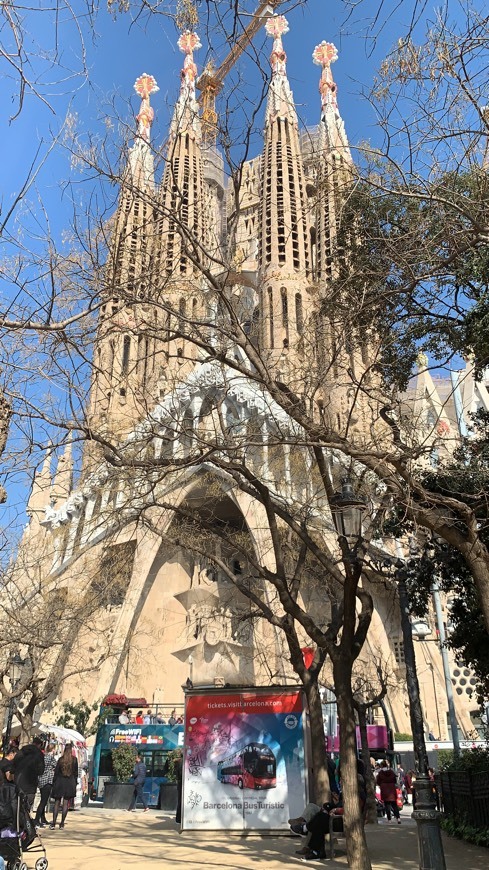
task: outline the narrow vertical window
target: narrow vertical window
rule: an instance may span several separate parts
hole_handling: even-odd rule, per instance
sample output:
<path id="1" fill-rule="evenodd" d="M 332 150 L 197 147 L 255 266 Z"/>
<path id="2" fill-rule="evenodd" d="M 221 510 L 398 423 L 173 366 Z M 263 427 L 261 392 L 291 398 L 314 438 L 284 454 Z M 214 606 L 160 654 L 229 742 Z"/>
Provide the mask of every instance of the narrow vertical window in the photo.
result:
<path id="1" fill-rule="evenodd" d="M 296 326 L 297 332 L 300 336 L 303 332 L 303 316 L 302 297 L 300 293 L 295 294 L 295 304 Z"/>
<path id="2" fill-rule="evenodd" d="M 130 350 L 131 340 L 129 336 L 124 336 L 123 346 L 122 365 L 122 374 L 126 375 L 128 371 L 130 355 Z"/>
<path id="3" fill-rule="evenodd" d="M 269 320 L 270 345 L 273 350 L 274 346 L 274 322 L 273 301 L 273 297 L 272 290 L 270 287 L 268 290 Z"/>
<path id="4" fill-rule="evenodd" d="M 287 330 L 288 328 L 288 304 L 287 293 L 286 288 L 282 287 L 281 290 L 282 317 L 282 324 L 284 329 Z"/>

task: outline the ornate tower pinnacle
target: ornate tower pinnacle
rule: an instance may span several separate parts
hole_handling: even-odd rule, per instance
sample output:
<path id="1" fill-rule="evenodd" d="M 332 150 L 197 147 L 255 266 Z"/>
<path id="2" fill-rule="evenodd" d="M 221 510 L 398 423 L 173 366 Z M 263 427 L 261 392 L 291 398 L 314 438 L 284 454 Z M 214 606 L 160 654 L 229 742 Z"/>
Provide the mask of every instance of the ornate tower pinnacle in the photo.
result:
<path id="1" fill-rule="evenodd" d="M 270 59 L 273 76 L 280 75 L 286 76 L 286 63 L 287 57 L 282 44 L 282 36 L 289 31 L 289 25 L 284 15 L 277 15 L 268 19 L 265 25 L 265 29 L 268 35 L 274 39 L 272 51 Z"/>
<path id="2" fill-rule="evenodd" d="M 187 30 L 180 35 L 177 45 L 185 56 L 181 76 L 180 92 L 173 115 L 164 174 L 159 196 L 160 208 L 156 235 L 158 248 L 156 252 L 154 282 L 156 286 L 164 279 L 166 283 L 172 283 L 172 294 L 178 284 L 181 292 L 183 283 L 187 294 L 188 288 L 185 283 L 196 278 L 201 273 L 195 259 L 195 251 L 205 250 L 205 197 L 201 145 L 201 131 L 196 91 L 197 67 L 192 53 L 201 47 L 199 36 L 194 32 Z M 183 311 L 185 300 L 182 296 L 182 303 L 177 298 L 177 306 Z M 178 347 L 179 352 L 183 355 L 183 347 Z"/>
<path id="3" fill-rule="evenodd" d="M 202 47 L 199 36 L 194 32 L 187 30 L 181 34 L 177 44 L 180 50 L 185 56 L 183 67 L 181 71 L 181 81 L 179 98 L 176 104 L 171 129 L 172 138 L 188 129 L 192 128 L 195 134 L 200 138 L 200 121 L 198 115 L 198 104 L 196 96 L 197 67 L 192 53 Z"/>
<path id="4" fill-rule="evenodd" d="M 272 71 L 272 78 L 269 91 L 266 113 L 266 125 L 270 124 L 277 117 L 286 118 L 297 127 L 297 118 L 291 89 L 287 78 L 286 63 L 287 59 L 281 37 L 289 31 L 288 23 L 285 17 L 281 15 L 275 15 L 267 20 L 265 27 L 266 33 L 274 39 L 270 60 Z"/>
<path id="5" fill-rule="evenodd" d="M 319 86 L 319 91 L 321 95 L 322 110 L 324 114 L 330 107 L 337 109 L 337 86 L 333 79 L 331 68 L 331 64 L 338 59 L 338 53 L 334 44 L 323 41 L 314 49 L 313 56 L 314 63 L 322 67 L 322 73 Z"/>
<path id="6" fill-rule="evenodd" d="M 138 130 L 138 135 L 149 143 L 151 126 L 154 119 L 154 111 L 150 104 L 150 95 L 157 92 L 159 88 L 154 77 L 144 72 L 136 81 L 133 88 L 142 100 L 140 109 L 136 118 L 139 123 Z"/>

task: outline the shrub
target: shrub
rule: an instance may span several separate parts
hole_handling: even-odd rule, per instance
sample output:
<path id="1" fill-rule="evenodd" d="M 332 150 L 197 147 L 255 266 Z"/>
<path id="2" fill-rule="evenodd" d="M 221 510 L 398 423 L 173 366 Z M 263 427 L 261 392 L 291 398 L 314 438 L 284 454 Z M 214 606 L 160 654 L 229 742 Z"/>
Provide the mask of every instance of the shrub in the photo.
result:
<path id="1" fill-rule="evenodd" d="M 169 782 L 176 782 L 177 780 L 176 765 L 181 763 L 182 758 L 183 754 L 181 749 L 175 749 L 168 753 L 168 754 L 165 766 L 165 771 L 167 778 Z"/>
<path id="2" fill-rule="evenodd" d="M 439 770 L 452 771 L 459 771 L 476 772 L 489 771 L 489 748 L 476 747 L 468 749 L 462 751 L 458 757 L 455 756 L 453 750 L 441 750 L 438 754 Z"/>
<path id="3" fill-rule="evenodd" d="M 489 847 L 489 828 L 477 828 L 464 816 L 454 816 L 447 818 L 441 818 L 441 825 L 444 831 L 450 836 L 481 846 Z"/>
<path id="4" fill-rule="evenodd" d="M 137 752 L 135 747 L 127 744 L 120 744 L 111 751 L 114 773 L 117 781 L 122 782 L 128 781 L 133 771 L 134 765 L 136 760 Z"/>

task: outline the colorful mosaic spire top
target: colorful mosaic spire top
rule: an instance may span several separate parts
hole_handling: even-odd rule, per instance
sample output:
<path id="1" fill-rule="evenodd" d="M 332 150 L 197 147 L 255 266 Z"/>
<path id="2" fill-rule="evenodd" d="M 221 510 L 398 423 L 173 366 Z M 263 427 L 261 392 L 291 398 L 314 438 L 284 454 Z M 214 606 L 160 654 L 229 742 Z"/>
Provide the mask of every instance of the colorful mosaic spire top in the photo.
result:
<path id="1" fill-rule="evenodd" d="M 270 61 L 273 75 L 286 75 L 286 63 L 287 57 L 282 44 L 282 36 L 289 31 L 289 26 L 286 18 L 282 15 L 275 15 L 268 19 L 265 25 L 265 29 L 268 35 L 274 39 Z"/>
<path id="2" fill-rule="evenodd" d="M 319 87 L 323 111 L 330 107 L 337 108 L 337 86 L 333 79 L 330 65 L 338 59 L 338 53 L 334 44 L 324 41 L 316 47 L 312 55 L 314 63 L 322 67 L 322 72 Z"/>
<path id="3" fill-rule="evenodd" d="M 134 85 L 134 89 L 141 98 L 142 101 L 139 113 L 136 117 L 139 123 L 138 132 L 140 137 L 149 143 L 151 125 L 154 118 L 154 111 L 150 104 L 150 95 L 157 92 L 159 88 L 154 77 L 144 72 L 136 81 Z"/>
<path id="4" fill-rule="evenodd" d="M 197 74 L 197 67 L 193 58 L 193 52 L 202 47 L 199 37 L 196 33 L 188 30 L 181 34 L 177 44 L 180 50 L 186 55 L 181 73 L 181 90 L 195 98 L 195 89 Z"/>

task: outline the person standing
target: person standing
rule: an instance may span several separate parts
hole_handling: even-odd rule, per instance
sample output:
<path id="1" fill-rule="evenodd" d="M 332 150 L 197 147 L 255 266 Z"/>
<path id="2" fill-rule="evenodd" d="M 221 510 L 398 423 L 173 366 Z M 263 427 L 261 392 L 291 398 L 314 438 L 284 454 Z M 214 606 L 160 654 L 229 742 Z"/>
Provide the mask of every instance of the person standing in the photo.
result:
<path id="1" fill-rule="evenodd" d="M 78 763 L 76 758 L 73 754 L 73 745 L 69 742 L 65 747 L 62 755 L 57 762 L 54 773 L 52 788 L 52 794 L 55 799 L 53 817 L 53 821 L 49 826 L 51 830 L 55 830 L 57 817 L 61 806 L 62 812 L 59 828 L 64 830 L 65 824 L 65 820 L 68 812 L 70 800 L 74 799 L 76 792 L 78 773 Z"/>
<path id="2" fill-rule="evenodd" d="M 174 773 L 177 785 L 177 802 L 175 819 L 176 823 L 181 823 L 182 792 L 183 786 L 183 750 L 177 750 L 177 751 L 174 763 Z"/>
<path id="3" fill-rule="evenodd" d="M 57 760 L 55 756 L 55 744 L 50 743 L 47 747 L 44 757 L 44 771 L 39 778 L 38 783 L 38 787 L 40 791 L 40 800 L 37 809 L 35 819 L 35 826 L 42 828 L 48 825 L 45 813 L 46 808 L 51 792 Z"/>
<path id="4" fill-rule="evenodd" d="M 406 774 L 401 764 L 399 764 L 397 769 L 397 773 L 398 785 L 401 790 L 403 801 L 404 804 L 408 804 L 407 794 L 406 787 Z"/>
<path id="5" fill-rule="evenodd" d="M 38 780 L 44 771 L 44 756 L 42 750 L 43 742 L 39 737 L 35 737 L 31 744 L 24 745 L 15 756 L 12 763 L 15 783 L 18 789 L 24 793 L 27 800 L 29 811 L 31 810 L 38 786 Z"/>
<path id="6" fill-rule="evenodd" d="M 381 798 L 385 806 L 387 818 L 390 823 L 391 815 L 393 812 L 398 824 L 401 824 L 399 808 L 397 804 L 397 779 L 394 771 L 387 763 L 381 769 L 377 777 L 377 785 L 380 789 Z"/>
<path id="7" fill-rule="evenodd" d="M 130 812 L 135 812 L 138 799 L 140 799 L 143 805 L 144 812 L 148 812 L 148 807 L 145 800 L 143 792 L 143 787 L 146 777 L 146 767 L 139 753 L 136 757 L 136 762 L 133 769 L 134 789 L 132 799 L 127 811 Z"/>

